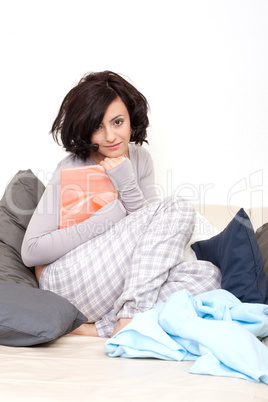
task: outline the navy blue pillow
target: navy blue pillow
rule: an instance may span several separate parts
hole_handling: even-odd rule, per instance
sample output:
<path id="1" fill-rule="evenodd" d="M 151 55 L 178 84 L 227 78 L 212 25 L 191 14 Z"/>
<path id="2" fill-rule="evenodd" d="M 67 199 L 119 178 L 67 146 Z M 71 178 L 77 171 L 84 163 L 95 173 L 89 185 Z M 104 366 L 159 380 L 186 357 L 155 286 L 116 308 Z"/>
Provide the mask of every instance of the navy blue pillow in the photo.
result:
<path id="1" fill-rule="evenodd" d="M 197 259 L 209 261 L 221 269 L 222 277 L 221 287 L 230 292 L 243 302 L 268 304 L 268 295 L 267 280 L 263 268 L 263 262 L 262 257 L 255 233 L 249 218 L 242 207 L 224 230 L 219 234 L 207 240 L 199 241 L 195 243 L 190 247 L 196 252 Z"/>

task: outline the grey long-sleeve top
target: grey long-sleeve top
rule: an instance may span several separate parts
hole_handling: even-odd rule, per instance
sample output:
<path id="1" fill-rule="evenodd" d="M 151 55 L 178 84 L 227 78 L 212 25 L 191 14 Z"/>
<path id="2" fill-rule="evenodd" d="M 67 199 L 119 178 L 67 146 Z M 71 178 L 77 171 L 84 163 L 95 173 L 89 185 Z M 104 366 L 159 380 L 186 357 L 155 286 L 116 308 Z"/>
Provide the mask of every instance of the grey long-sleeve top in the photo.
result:
<path id="1" fill-rule="evenodd" d="M 123 163 L 107 171 L 107 173 L 118 191 L 119 198 L 101 209 L 85 221 L 68 228 L 59 229 L 60 183 L 60 175 L 61 169 L 90 165 L 96 164 L 91 157 L 84 161 L 73 154 L 69 155 L 60 162 L 55 171 L 52 179 L 48 184 L 44 193 L 30 221 L 23 240 L 21 253 L 25 266 L 33 266 L 47 264 L 51 263 L 79 245 L 104 232 L 128 214 L 142 207 L 146 201 L 151 201 L 157 199 L 154 178 L 154 170 L 151 156 L 145 148 L 133 144 L 129 144 L 129 153 L 130 159 L 126 159 Z"/>

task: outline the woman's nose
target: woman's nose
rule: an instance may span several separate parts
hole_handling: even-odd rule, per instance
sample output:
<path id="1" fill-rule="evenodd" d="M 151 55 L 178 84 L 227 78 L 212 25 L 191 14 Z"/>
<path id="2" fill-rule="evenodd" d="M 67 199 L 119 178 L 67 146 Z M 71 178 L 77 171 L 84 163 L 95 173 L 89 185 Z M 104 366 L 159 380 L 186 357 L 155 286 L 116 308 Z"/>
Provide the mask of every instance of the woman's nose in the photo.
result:
<path id="1" fill-rule="evenodd" d="M 115 141 L 116 137 L 112 129 L 108 128 L 106 130 L 105 137 L 107 142 L 111 142 L 111 143 Z"/>

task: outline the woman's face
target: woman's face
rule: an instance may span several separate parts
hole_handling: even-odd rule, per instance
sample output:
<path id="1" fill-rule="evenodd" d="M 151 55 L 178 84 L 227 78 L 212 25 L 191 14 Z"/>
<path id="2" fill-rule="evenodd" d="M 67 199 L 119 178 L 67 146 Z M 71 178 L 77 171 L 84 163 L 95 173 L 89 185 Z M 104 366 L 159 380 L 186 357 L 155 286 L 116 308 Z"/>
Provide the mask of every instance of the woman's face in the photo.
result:
<path id="1" fill-rule="evenodd" d="M 91 156 L 96 163 L 103 161 L 105 157 L 114 158 L 124 155 L 129 156 L 128 149 L 128 144 L 130 140 L 131 124 L 129 114 L 127 108 L 119 96 L 108 106 L 105 113 L 102 121 L 93 133 L 91 139 L 92 144 L 98 144 L 99 148 L 97 152 L 93 152 Z"/>

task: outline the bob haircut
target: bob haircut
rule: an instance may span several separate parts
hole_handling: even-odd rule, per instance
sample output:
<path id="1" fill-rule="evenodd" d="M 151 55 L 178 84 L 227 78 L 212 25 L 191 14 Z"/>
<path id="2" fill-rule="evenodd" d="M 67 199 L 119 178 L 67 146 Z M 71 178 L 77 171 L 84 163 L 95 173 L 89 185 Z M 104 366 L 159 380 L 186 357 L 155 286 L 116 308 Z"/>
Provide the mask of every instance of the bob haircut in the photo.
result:
<path id="1" fill-rule="evenodd" d="M 119 75 L 110 71 L 86 74 L 79 82 L 64 98 L 57 116 L 52 126 L 51 132 L 54 140 L 60 145 L 60 139 L 63 146 L 66 150 L 75 154 L 84 160 L 89 156 L 91 151 L 98 151 L 98 144 L 91 144 L 91 137 L 97 126 L 101 123 L 107 108 L 117 97 L 120 97 L 127 109 L 130 117 L 131 127 L 131 134 L 130 141 L 141 145 L 146 140 L 147 134 L 147 128 L 149 124 L 148 114 L 149 106 L 145 97 L 131 84 Z"/>

